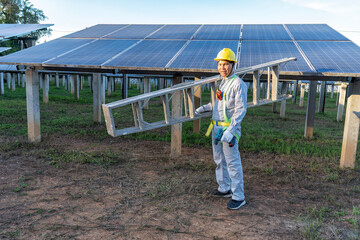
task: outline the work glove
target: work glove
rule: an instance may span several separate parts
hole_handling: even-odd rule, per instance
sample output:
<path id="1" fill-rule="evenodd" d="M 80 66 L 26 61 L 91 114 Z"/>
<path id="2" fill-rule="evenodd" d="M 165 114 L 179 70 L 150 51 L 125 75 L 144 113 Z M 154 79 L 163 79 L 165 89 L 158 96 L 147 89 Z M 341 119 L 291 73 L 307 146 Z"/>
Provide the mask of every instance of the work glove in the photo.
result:
<path id="1" fill-rule="evenodd" d="M 212 109 L 211 104 L 205 104 L 207 105 L 203 105 L 198 108 L 195 110 L 195 114 L 197 115 L 204 112 L 212 111 Z"/>
<path id="2" fill-rule="evenodd" d="M 205 110 L 203 106 L 201 106 L 195 110 L 195 114 L 197 115 L 201 113 L 205 112 Z"/>
<path id="3" fill-rule="evenodd" d="M 234 136 L 231 132 L 226 130 L 223 134 L 222 139 L 221 137 L 221 142 L 225 142 L 230 143 Z"/>

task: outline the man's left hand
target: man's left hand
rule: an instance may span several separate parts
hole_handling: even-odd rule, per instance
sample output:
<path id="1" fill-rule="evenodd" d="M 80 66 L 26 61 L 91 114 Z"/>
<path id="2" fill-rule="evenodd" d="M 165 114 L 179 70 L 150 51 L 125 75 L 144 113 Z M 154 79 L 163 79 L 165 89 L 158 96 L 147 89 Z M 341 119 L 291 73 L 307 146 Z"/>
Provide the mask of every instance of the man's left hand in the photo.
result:
<path id="1" fill-rule="evenodd" d="M 222 139 L 221 137 L 221 142 L 225 142 L 230 143 L 234 136 L 231 132 L 226 130 L 223 134 Z"/>

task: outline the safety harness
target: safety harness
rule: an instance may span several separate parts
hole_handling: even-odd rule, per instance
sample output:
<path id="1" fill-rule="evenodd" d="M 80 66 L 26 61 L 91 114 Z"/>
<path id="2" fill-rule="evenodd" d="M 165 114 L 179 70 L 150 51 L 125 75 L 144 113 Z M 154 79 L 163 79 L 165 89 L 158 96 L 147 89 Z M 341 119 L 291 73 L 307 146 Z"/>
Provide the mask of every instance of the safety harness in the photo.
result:
<path id="1" fill-rule="evenodd" d="M 224 127 L 223 130 L 224 131 L 229 127 L 231 122 L 231 117 L 230 120 L 227 116 L 226 111 L 226 100 L 227 92 L 232 84 L 234 79 L 238 76 L 234 75 L 232 78 L 225 83 L 224 91 L 221 91 L 218 89 L 216 94 L 219 101 L 223 101 L 223 107 L 224 119 L 225 121 L 224 122 L 211 120 L 211 122 L 205 135 L 208 136 L 209 136 L 215 124 L 217 126 L 222 126 Z M 239 137 L 237 133 L 235 133 L 235 136 L 238 141 L 239 141 Z"/>

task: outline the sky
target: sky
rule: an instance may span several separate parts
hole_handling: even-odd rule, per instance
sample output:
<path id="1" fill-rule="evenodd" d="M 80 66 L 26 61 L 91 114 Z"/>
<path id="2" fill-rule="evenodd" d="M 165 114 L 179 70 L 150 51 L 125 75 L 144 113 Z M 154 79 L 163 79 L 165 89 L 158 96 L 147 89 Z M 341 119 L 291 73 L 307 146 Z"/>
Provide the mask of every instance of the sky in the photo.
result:
<path id="1" fill-rule="evenodd" d="M 252 24 L 315 23 L 323 23 L 327 24 L 360 46 L 360 0 L 221 0 L 131 0 L 52 0 L 30 0 L 34 7 L 43 10 L 48 19 L 42 22 L 54 24 L 52 36 L 45 39 L 41 39 L 40 42 L 48 41 L 97 24 L 183 24 L 209 24 L 223 23 L 230 24 Z"/>

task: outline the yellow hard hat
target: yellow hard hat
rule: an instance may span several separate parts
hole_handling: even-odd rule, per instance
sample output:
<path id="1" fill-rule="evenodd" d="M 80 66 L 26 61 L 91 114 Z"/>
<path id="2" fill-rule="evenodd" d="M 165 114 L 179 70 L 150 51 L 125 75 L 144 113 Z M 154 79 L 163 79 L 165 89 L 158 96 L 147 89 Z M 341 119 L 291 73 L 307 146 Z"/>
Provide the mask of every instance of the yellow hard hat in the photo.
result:
<path id="1" fill-rule="evenodd" d="M 231 49 L 227 48 L 222 49 L 219 53 L 218 53 L 216 58 L 213 60 L 218 61 L 223 60 L 232 61 L 236 63 L 236 61 L 237 63 L 235 54 Z"/>

